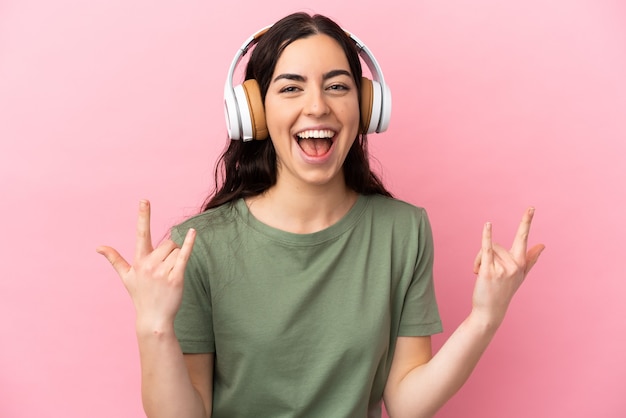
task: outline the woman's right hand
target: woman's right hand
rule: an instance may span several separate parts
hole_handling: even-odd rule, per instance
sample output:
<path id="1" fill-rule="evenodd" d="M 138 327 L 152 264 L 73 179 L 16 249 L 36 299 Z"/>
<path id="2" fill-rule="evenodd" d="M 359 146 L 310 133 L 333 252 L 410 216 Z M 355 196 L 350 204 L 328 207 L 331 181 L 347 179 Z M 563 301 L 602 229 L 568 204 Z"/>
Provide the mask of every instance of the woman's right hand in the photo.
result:
<path id="1" fill-rule="evenodd" d="M 138 331 L 142 330 L 151 332 L 162 331 L 166 328 L 172 328 L 174 319 L 181 303 L 185 268 L 193 247 L 195 236 L 195 230 L 189 229 L 184 240 L 183 244 L 180 248 L 171 240 L 164 240 L 157 248 L 153 248 L 150 230 L 150 203 L 145 200 L 141 200 L 139 210 L 135 255 L 131 266 L 114 248 L 106 246 L 97 247 L 96 251 L 106 257 L 121 278 L 133 302 L 137 315 L 137 323 Z"/>

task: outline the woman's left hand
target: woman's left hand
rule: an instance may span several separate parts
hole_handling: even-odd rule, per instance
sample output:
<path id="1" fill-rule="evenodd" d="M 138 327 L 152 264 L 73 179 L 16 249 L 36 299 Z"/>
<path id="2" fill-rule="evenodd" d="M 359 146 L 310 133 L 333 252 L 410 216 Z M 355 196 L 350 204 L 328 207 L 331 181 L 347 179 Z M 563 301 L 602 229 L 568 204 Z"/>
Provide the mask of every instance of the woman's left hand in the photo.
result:
<path id="1" fill-rule="evenodd" d="M 531 207 L 526 210 L 518 229 L 510 251 L 492 241 L 492 223 L 486 223 L 483 228 L 482 245 L 474 263 L 474 272 L 477 276 L 473 297 L 473 312 L 486 319 L 488 323 L 497 327 L 503 320 L 507 309 L 513 296 L 537 261 L 539 256 L 546 246 L 538 244 L 527 250 L 528 238 L 531 224 L 535 209 Z"/>

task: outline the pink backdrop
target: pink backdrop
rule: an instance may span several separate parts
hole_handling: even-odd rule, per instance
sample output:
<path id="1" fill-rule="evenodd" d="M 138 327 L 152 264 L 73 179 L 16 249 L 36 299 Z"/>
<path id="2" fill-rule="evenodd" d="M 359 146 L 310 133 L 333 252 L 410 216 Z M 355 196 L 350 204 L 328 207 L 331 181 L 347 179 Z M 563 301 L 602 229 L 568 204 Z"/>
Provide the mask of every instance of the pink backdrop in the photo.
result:
<path id="1" fill-rule="evenodd" d="M 252 2 L 158 1 L 3 0 L 0 5 L 0 187 L 2 219 L 0 302 L 0 417 L 141 417 L 138 359 L 130 299 L 110 266 L 94 250 L 98 244 L 111 244 L 131 255 L 137 201 L 145 196 L 153 201 L 155 237 L 164 234 L 169 226 L 195 212 L 209 189 L 214 162 L 226 138 L 222 109 L 223 80 L 234 51 L 250 33 L 288 13 L 305 8 L 330 15 L 365 41 L 379 59 L 395 96 L 390 131 L 370 139 L 385 180 L 398 197 L 429 209 L 436 241 L 436 285 L 446 332 L 433 340 L 438 348 L 469 311 L 473 279 L 471 268 L 484 220 L 493 220 L 497 239 L 508 245 L 525 205 L 538 207 L 531 241 L 548 245 L 540 261 L 512 304 L 507 320 L 466 386 L 436 415 L 440 418 L 463 417 L 626 417 L 624 390 L 626 375 L 625 233 L 626 229 L 626 7 L 621 0 L 429 1 L 360 1 L 358 5 L 334 0 Z"/>

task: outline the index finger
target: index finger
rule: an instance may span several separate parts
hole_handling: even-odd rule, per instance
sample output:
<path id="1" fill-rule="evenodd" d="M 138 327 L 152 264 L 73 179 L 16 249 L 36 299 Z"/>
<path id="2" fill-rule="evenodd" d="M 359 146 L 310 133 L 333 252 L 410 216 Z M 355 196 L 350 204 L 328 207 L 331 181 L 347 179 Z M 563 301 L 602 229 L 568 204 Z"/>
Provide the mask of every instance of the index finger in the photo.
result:
<path id="1" fill-rule="evenodd" d="M 521 261 L 525 261 L 526 257 L 528 238 L 533 217 L 535 209 L 533 207 L 529 207 L 525 212 L 519 226 L 511 248 L 511 253 L 516 260 Z"/>
<path id="2" fill-rule="evenodd" d="M 150 203 L 146 200 L 141 200 L 139 206 L 139 211 L 137 225 L 137 230 L 135 255 L 135 259 L 138 259 L 147 255 L 153 251 L 150 228 Z"/>

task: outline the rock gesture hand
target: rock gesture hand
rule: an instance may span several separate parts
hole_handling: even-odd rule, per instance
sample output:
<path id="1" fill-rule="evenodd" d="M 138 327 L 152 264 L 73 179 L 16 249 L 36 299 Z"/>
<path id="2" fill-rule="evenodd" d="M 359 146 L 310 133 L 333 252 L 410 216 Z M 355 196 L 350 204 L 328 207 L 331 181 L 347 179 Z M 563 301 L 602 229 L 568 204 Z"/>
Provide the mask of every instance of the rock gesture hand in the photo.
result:
<path id="1" fill-rule="evenodd" d="M 473 297 L 473 310 L 488 320 L 490 324 L 499 325 L 503 319 L 511 300 L 529 272 L 537 261 L 539 256 L 546 246 L 540 243 L 527 250 L 529 232 L 535 209 L 531 207 L 526 210 L 519 226 L 511 248 L 508 252 L 504 247 L 492 242 L 492 223 L 486 223 L 483 228 L 481 248 L 474 262 L 474 272 L 477 276 Z"/>
<path id="2" fill-rule="evenodd" d="M 114 248 L 106 246 L 98 247 L 96 251 L 106 257 L 121 278 L 133 302 L 137 315 L 137 323 L 153 329 L 159 329 L 172 326 L 174 318 L 180 306 L 182 294 L 184 271 L 192 249 L 195 238 L 195 231 L 190 228 L 181 247 L 169 239 L 163 241 L 157 248 L 153 248 L 150 229 L 150 203 L 144 200 L 140 202 L 137 230 L 135 254 L 133 264 L 129 264 Z"/>

